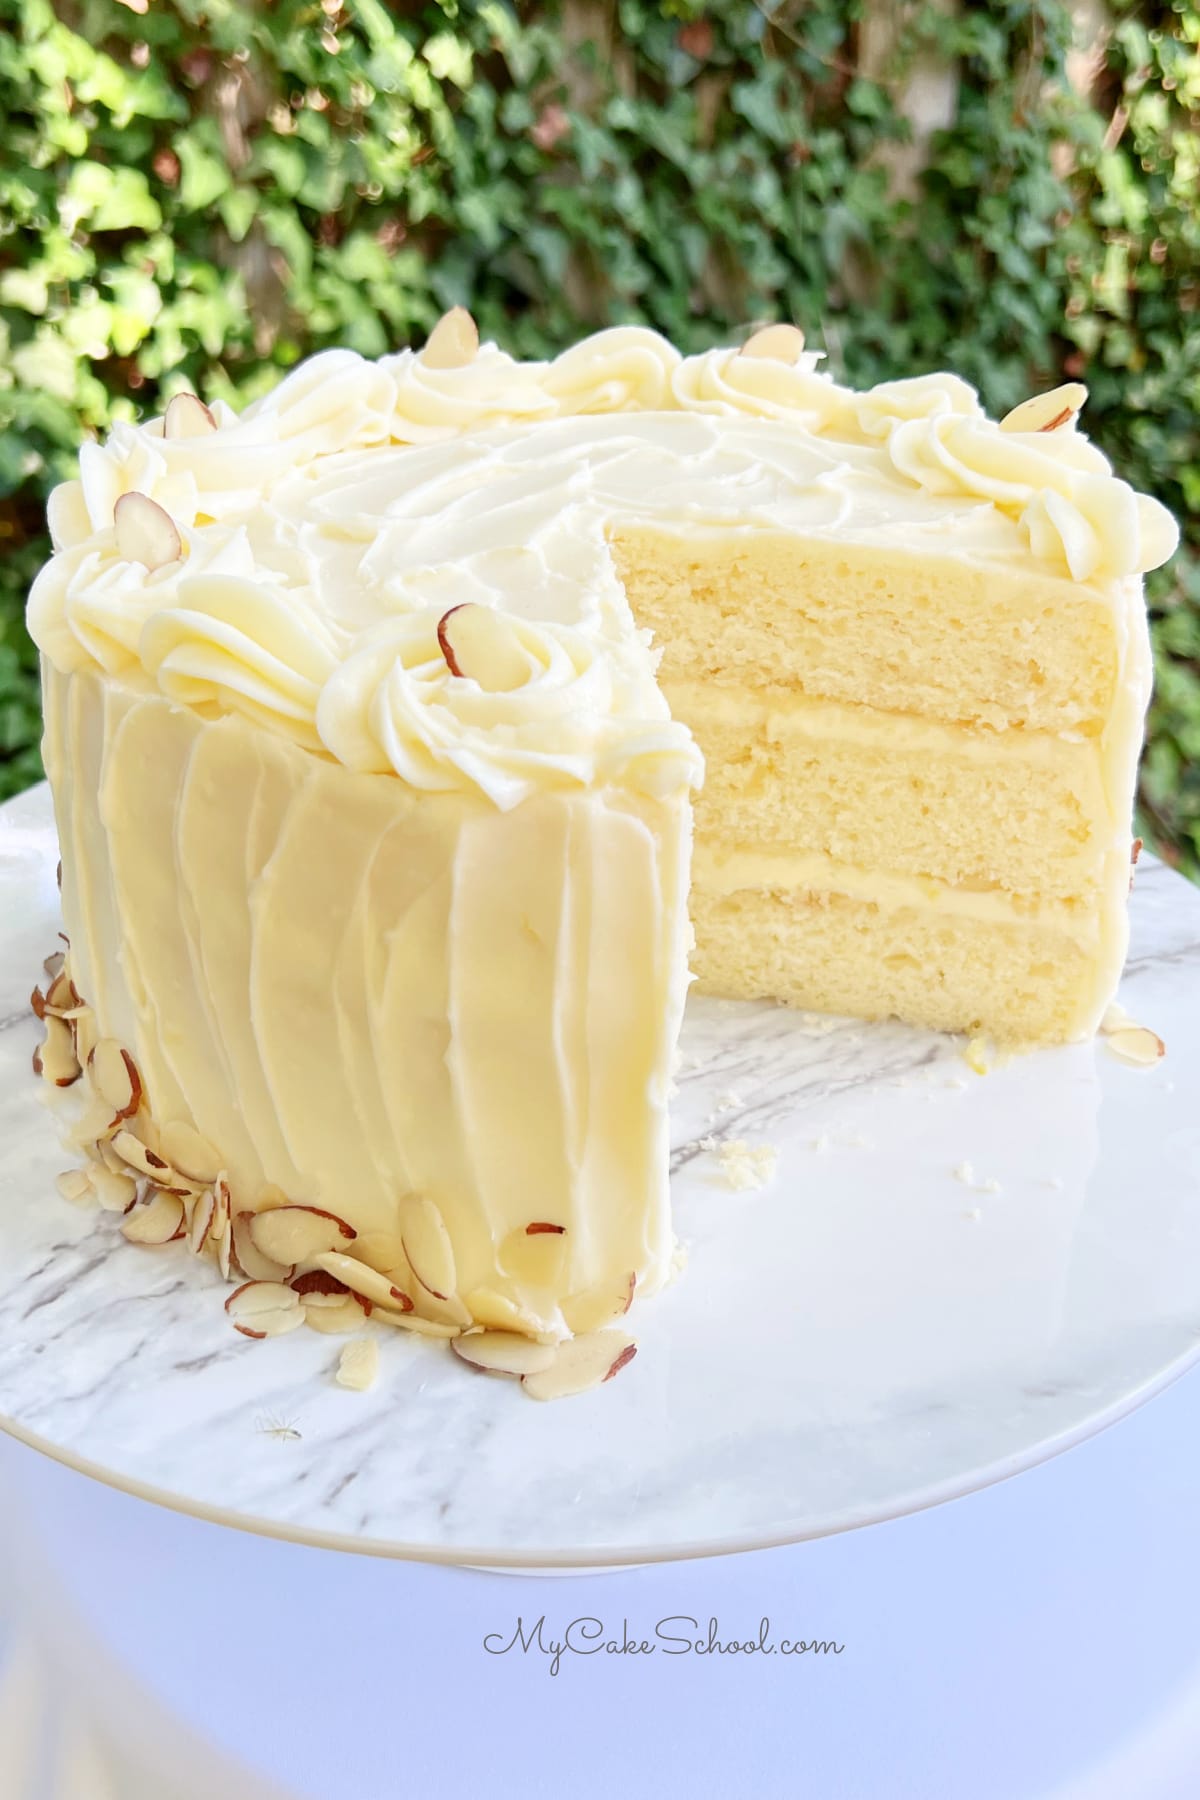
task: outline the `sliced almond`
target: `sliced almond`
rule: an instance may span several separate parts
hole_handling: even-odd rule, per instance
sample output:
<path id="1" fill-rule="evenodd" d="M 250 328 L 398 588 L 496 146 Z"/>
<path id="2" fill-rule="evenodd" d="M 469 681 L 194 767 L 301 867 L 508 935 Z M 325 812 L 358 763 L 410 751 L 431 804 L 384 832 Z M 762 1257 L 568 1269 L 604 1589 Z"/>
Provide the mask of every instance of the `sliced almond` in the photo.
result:
<path id="1" fill-rule="evenodd" d="M 56 1187 L 61 1196 L 74 1204 L 81 1204 L 87 1202 L 95 1203 L 96 1196 L 93 1189 L 90 1171 L 86 1168 L 75 1168 L 59 1174 L 56 1178 Z"/>
<path id="2" fill-rule="evenodd" d="M 379 1366 L 379 1350 L 377 1341 L 372 1338 L 361 1338 L 343 1348 L 335 1375 L 338 1385 L 354 1391 L 367 1391 L 373 1386 L 378 1376 Z"/>
<path id="3" fill-rule="evenodd" d="M 40 987 L 35 985 L 30 998 L 31 1009 L 38 1020 L 43 1021 L 46 1016 L 46 998 Z"/>
<path id="4" fill-rule="evenodd" d="M 469 365 L 476 356 L 479 346 L 478 330 L 472 315 L 463 306 L 455 306 L 443 315 L 432 330 L 420 358 L 427 369 L 453 369 Z"/>
<path id="5" fill-rule="evenodd" d="M 471 1312 L 457 1293 L 453 1293 L 445 1300 L 437 1299 L 410 1276 L 411 1287 L 406 1288 L 393 1270 L 389 1278 L 407 1292 L 411 1292 L 418 1312 L 426 1319 L 466 1329 L 475 1323 Z"/>
<path id="6" fill-rule="evenodd" d="M 78 1081 L 82 1072 L 75 1054 L 73 1036 L 70 1025 L 58 1017 L 47 1015 L 43 1021 L 46 1028 L 46 1036 L 40 1048 L 41 1072 L 46 1080 L 58 1087 L 68 1087 Z"/>
<path id="7" fill-rule="evenodd" d="M 212 1188 L 215 1208 L 213 1224 L 211 1228 L 211 1239 L 216 1248 L 218 1268 L 223 1279 L 230 1280 L 233 1267 L 233 1245 L 232 1241 L 233 1211 L 232 1197 L 227 1177 L 223 1171 L 217 1176 Z"/>
<path id="8" fill-rule="evenodd" d="M 401 1239 L 407 1261 L 418 1283 L 437 1299 L 444 1301 L 456 1290 L 456 1267 L 452 1244 L 439 1209 L 425 1196 L 412 1196 L 403 1203 L 401 1213 Z"/>
<path id="9" fill-rule="evenodd" d="M 81 1005 L 81 999 L 65 969 L 49 984 L 44 1001 L 44 1010 L 61 1015 Z"/>
<path id="10" fill-rule="evenodd" d="M 538 1343 L 526 1336 L 502 1330 L 486 1330 L 457 1337 L 451 1346 L 455 1353 L 476 1369 L 515 1376 L 537 1373 L 548 1369 L 555 1359 L 557 1347 L 553 1344 Z"/>
<path id="11" fill-rule="evenodd" d="M 255 1215 L 249 1223 L 249 1234 L 258 1250 L 277 1264 L 291 1268 L 345 1244 L 357 1236 L 354 1228 L 335 1214 L 314 1206 L 290 1203 Z"/>
<path id="12" fill-rule="evenodd" d="M 88 1058 L 89 1075 L 97 1092 L 111 1109 L 115 1120 L 126 1120 L 136 1114 L 142 1098 L 142 1084 L 133 1060 L 114 1038 L 100 1038 Z"/>
<path id="13" fill-rule="evenodd" d="M 488 1329 L 495 1329 L 533 1338 L 544 1338 L 552 1342 L 554 1335 L 541 1320 L 507 1296 L 486 1287 L 478 1287 L 464 1297 L 465 1304 L 474 1322 Z"/>
<path id="14" fill-rule="evenodd" d="M 301 1296 L 306 1323 L 313 1329 L 329 1335 L 345 1335 L 361 1330 L 366 1315 L 364 1309 L 370 1307 L 370 1303 L 345 1290 L 341 1295 L 311 1293 Z"/>
<path id="15" fill-rule="evenodd" d="M 574 1395 L 598 1386 L 615 1376 L 636 1354 L 636 1343 L 625 1334 L 617 1331 L 603 1331 L 570 1339 L 557 1346 L 553 1361 L 546 1369 L 521 1377 L 526 1391 L 534 1399 L 547 1400 Z"/>
<path id="16" fill-rule="evenodd" d="M 408 1294 L 390 1282 L 387 1277 L 359 1262 L 354 1258 L 338 1252 L 325 1252 L 312 1259 L 319 1268 L 341 1280 L 349 1288 L 379 1306 L 405 1314 L 413 1310 L 414 1302 Z"/>
<path id="17" fill-rule="evenodd" d="M 129 1167 L 114 1151 L 111 1141 L 105 1138 L 99 1138 L 88 1146 L 89 1152 L 105 1167 L 112 1172 L 127 1177 L 129 1176 Z"/>
<path id="18" fill-rule="evenodd" d="M 165 439 L 171 439 L 200 436 L 218 429 L 216 418 L 210 409 L 194 393 L 184 392 L 172 397 L 163 416 L 163 434 Z"/>
<path id="19" fill-rule="evenodd" d="M 55 980 L 63 971 L 65 964 L 65 951 L 53 951 L 44 961 L 43 967 L 47 978 L 51 981 Z"/>
<path id="20" fill-rule="evenodd" d="M 561 1309 L 564 1320 L 573 1333 L 580 1335 L 590 1334 L 628 1313 L 636 1287 L 636 1273 L 632 1271 L 611 1289 L 572 1295 L 562 1301 Z"/>
<path id="21" fill-rule="evenodd" d="M 146 1202 L 129 1213 L 120 1229 L 129 1242 L 152 1247 L 162 1246 L 183 1236 L 185 1229 L 184 1205 L 178 1197 L 155 1191 Z"/>
<path id="22" fill-rule="evenodd" d="M 409 1313 L 398 1312 L 384 1307 L 378 1307 L 371 1316 L 382 1323 L 393 1325 L 418 1335 L 453 1340 L 461 1336 L 463 1328 L 459 1325 L 425 1318 L 415 1312 Z"/>
<path id="23" fill-rule="evenodd" d="M 776 360 L 791 365 L 795 364 L 804 349 L 805 341 L 803 332 L 797 327 L 789 323 L 776 323 L 764 327 L 754 332 L 741 347 L 739 354 L 744 357 Z"/>
<path id="24" fill-rule="evenodd" d="M 192 1206 L 188 1229 L 188 1246 L 193 1255 L 200 1255 L 209 1239 L 216 1216 L 216 1203 L 214 1194 L 209 1187 L 196 1194 Z M 254 1274 L 247 1269 L 246 1274 Z"/>
<path id="25" fill-rule="evenodd" d="M 1109 1049 L 1113 1055 L 1130 1066 L 1143 1067 L 1153 1066 L 1167 1054 L 1163 1040 L 1145 1026 L 1129 1025 L 1120 1028 L 1107 1036 L 1106 1041 Z"/>
<path id="26" fill-rule="evenodd" d="M 438 623 L 438 642 L 450 673 L 458 678 L 471 679 L 486 692 L 512 692 L 524 686 L 529 680 L 530 664 L 515 628 L 506 615 L 489 606 L 474 602 L 465 602 L 449 610 Z"/>
<path id="27" fill-rule="evenodd" d="M 222 1159 L 214 1147 L 187 1122 L 176 1120 L 168 1123 L 161 1128 L 159 1148 L 162 1155 L 174 1169 L 191 1180 L 204 1185 L 210 1184 L 222 1171 Z"/>
<path id="28" fill-rule="evenodd" d="M 137 1196 L 137 1183 L 127 1169 L 117 1172 L 111 1170 L 101 1162 L 97 1162 L 91 1169 L 91 1181 L 98 1203 L 104 1210 L 114 1213 L 126 1213 Z"/>
<path id="29" fill-rule="evenodd" d="M 94 1012 L 88 1006 L 73 1010 L 69 1016 L 76 1058 L 82 1067 L 86 1067 L 98 1039 L 98 1035 Z M 114 1128 L 120 1120 L 113 1119 Z"/>
<path id="30" fill-rule="evenodd" d="M 282 1335 L 304 1324 L 304 1314 L 300 1299 L 290 1288 L 281 1283 L 250 1281 L 235 1289 L 225 1302 L 225 1309 L 237 1330 L 247 1337 L 259 1339 Z"/>
<path id="31" fill-rule="evenodd" d="M 1081 383 L 1067 383 L 1022 402 L 999 421 L 1000 429 L 1007 432 L 1045 432 L 1060 428 L 1078 415 L 1088 398 L 1088 389 Z"/>
<path id="32" fill-rule="evenodd" d="M 562 1274 L 567 1254 L 567 1235 L 561 1228 L 549 1228 L 539 1225 L 520 1228 L 508 1234 L 501 1242 L 498 1252 L 499 1267 L 511 1278 L 528 1286 L 552 1288 L 559 1292 L 563 1284 Z"/>
<path id="33" fill-rule="evenodd" d="M 174 1172 L 168 1163 L 129 1129 L 120 1129 L 112 1138 L 113 1148 L 124 1161 L 139 1172 L 162 1186 L 174 1186 Z"/>
<path id="34" fill-rule="evenodd" d="M 379 1232 L 361 1233 L 355 1241 L 354 1257 L 380 1273 L 389 1274 L 399 1286 L 407 1288 L 410 1278 L 399 1232 Z"/>
<path id="35" fill-rule="evenodd" d="M 182 555 L 182 542 L 174 521 L 158 503 L 141 493 L 127 492 L 117 499 L 113 515 L 117 553 L 124 561 L 139 562 L 150 572 L 178 561 Z"/>
<path id="36" fill-rule="evenodd" d="M 313 1269 L 294 1276 L 288 1283 L 303 1298 L 317 1296 L 326 1297 L 345 1298 L 352 1292 L 342 1280 L 322 1269 Z"/>
<path id="37" fill-rule="evenodd" d="M 107 1166 L 123 1175 L 130 1175 L 130 1166 L 112 1147 L 113 1134 L 121 1129 L 121 1121 L 113 1119 L 112 1113 L 97 1094 L 93 1094 L 74 1125 L 67 1133 L 67 1141 L 88 1152 L 88 1156 L 97 1156 Z"/>
<path id="38" fill-rule="evenodd" d="M 293 1272 L 295 1264 L 282 1262 L 268 1256 L 258 1248 L 252 1229 L 255 1219 L 262 1216 L 248 1210 L 239 1210 L 233 1217 L 231 1226 L 233 1253 L 239 1266 L 248 1277 L 255 1280 L 279 1282 L 288 1282 Z"/>

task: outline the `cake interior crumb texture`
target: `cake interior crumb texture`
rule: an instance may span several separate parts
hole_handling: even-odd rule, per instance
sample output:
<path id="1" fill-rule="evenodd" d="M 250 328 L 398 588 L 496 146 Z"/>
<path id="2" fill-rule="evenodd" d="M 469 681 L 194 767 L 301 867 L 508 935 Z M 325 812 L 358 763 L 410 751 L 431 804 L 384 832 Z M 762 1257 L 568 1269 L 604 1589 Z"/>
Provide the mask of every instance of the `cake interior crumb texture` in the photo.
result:
<path id="1" fill-rule="evenodd" d="M 659 678 L 675 716 L 689 724 L 706 758 L 706 782 L 696 801 L 691 913 L 697 937 L 693 965 L 701 991 L 737 998 L 773 997 L 795 1005 L 1030 1043 L 1073 1039 L 1092 1029 L 1123 958 L 1133 760 L 1128 746 L 1140 730 L 1146 649 L 1136 582 L 1124 610 L 1106 593 L 1038 571 L 967 565 L 959 558 L 774 537 L 698 543 L 659 532 L 625 531 L 613 543 L 633 613 L 662 648 Z"/>

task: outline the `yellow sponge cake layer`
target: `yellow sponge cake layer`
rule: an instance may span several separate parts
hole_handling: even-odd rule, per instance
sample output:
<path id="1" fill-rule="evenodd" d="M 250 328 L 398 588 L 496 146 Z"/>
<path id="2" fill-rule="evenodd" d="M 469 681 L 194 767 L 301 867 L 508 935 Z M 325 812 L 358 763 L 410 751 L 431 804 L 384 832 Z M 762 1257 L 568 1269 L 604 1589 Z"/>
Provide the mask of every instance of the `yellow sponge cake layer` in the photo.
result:
<path id="1" fill-rule="evenodd" d="M 714 680 L 757 687 L 790 686 L 807 695 L 944 721 L 1098 734 L 1114 700 L 1127 621 L 1114 607 L 1112 593 L 1039 571 L 945 553 L 932 535 L 927 550 L 761 532 L 735 539 L 623 530 L 614 544 L 616 560 L 640 622 L 651 629 L 662 652 L 660 679 Z"/>
<path id="2" fill-rule="evenodd" d="M 1031 732 L 971 731 L 874 709 L 806 699 L 795 690 L 669 680 L 662 685 L 675 715 L 688 721 L 706 758 L 706 784 L 696 803 L 697 828 L 707 846 L 722 853 L 750 845 L 824 852 L 841 864 L 883 869 L 973 887 L 1068 899 L 1096 888 L 1105 841 L 1097 826 L 1106 813 L 1102 766 L 1094 740 Z"/>
<path id="3" fill-rule="evenodd" d="M 926 906 L 889 907 L 828 888 L 754 886 L 724 894 L 700 878 L 691 898 L 701 987 L 712 992 L 746 998 L 776 998 L 801 1007 L 877 1019 L 897 1016 L 934 1029 L 987 1031 L 999 1041 L 1027 1043 L 1068 1038 L 1086 1030 L 1108 992 L 1098 992 L 1096 947 L 1049 923 L 985 920 Z"/>
<path id="4" fill-rule="evenodd" d="M 706 785 L 698 798 L 691 909 L 697 940 L 693 963 L 701 988 L 736 997 L 775 996 L 803 1006 L 978 1031 L 1009 1041 L 1062 1041 L 1093 1030 L 1123 961 L 1132 782 L 1150 669 L 1143 606 L 1135 584 L 1074 585 L 1039 571 L 948 557 L 932 542 L 926 555 L 800 537 L 684 538 L 645 530 L 621 533 L 615 551 L 635 613 L 664 647 L 658 676 L 675 715 L 689 724 L 706 759 Z"/>

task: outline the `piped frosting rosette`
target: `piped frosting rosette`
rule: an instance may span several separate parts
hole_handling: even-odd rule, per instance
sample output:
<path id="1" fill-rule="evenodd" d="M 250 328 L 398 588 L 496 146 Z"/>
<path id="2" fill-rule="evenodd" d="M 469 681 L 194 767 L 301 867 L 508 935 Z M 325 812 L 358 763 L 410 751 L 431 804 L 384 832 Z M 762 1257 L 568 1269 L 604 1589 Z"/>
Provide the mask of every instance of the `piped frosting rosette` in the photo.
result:
<path id="1" fill-rule="evenodd" d="M 50 498 L 49 521 L 55 548 L 69 548 L 112 525 L 115 503 L 127 492 L 139 492 L 157 501 L 179 526 L 188 527 L 215 519 L 226 520 L 251 513 L 279 479 L 322 456 L 389 442 L 395 403 L 395 387 L 382 364 L 366 361 L 351 351 L 331 350 L 308 359 L 265 397 L 238 413 L 218 402 L 210 409 L 210 428 L 167 437 L 163 416 L 138 425 L 118 422 L 103 445 L 88 442 L 81 448 L 79 479 L 60 485 Z"/>
<path id="2" fill-rule="evenodd" d="M 724 348 L 685 358 L 673 373 L 671 386 L 675 405 L 693 412 L 791 421 L 808 432 L 842 434 L 853 430 L 852 394 L 819 371 L 820 352 L 801 351 L 794 361 L 748 355 L 744 349 Z"/>
<path id="3" fill-rule="evenodd" d="M 112 527 L 88 543 L 60 553 L 41 571 L 29 599 L 29 624 L 43 650 L 64 670 L 96 664 L 112 675 L 143 675 L 170 698 L 207 714 L 236 711 L 314 751 L 323 749 L 314 724 L 318 695 L 338 660 L 333 633 L 298 593 L 274 587 L 256 563 L 243 529 L 214 544 L 202 533 L 182 532 L 180 559 L 153 570 L 120 555 Z"/>
<path id="4" fill-rule="evenodd" d="M 453 673 L 439 635 L 440 613 L 434 608 L 394 617 L 367 631 L 322 689 L 316 712 L 317 731 L 327 751 L 353 770 L 395 773 L 414 787 L 435 792 L 473 787 L 504 811 L 546 788 L 598 786 L 610 781 L 658 796 L 699 784 L 703 761 L 685 726 L 670 719 L 662 696 L 624 649 L 571 626 L 498 615 L 506 667 L 504 689 L 489 686 L 490 670 L 480 666 L 479 676 Z"/>
<path id="5" fill-rule="evenodd" d="M 1094 577 L 1122 577 L 1159 565 L 1171 555 L 1179 538 L 1175 521 L 1162 505 L 1115 477 L 1105 457 L 1068 423 L 1054 430 L 1011 431 L 979 415 L 945 411 L 892 424 L 888 440 L 889 458 L 902 476 L 932 494 L 985 499 L 1023 526 L 1036 556 L 1062 568 L 1079 582 Z"/>

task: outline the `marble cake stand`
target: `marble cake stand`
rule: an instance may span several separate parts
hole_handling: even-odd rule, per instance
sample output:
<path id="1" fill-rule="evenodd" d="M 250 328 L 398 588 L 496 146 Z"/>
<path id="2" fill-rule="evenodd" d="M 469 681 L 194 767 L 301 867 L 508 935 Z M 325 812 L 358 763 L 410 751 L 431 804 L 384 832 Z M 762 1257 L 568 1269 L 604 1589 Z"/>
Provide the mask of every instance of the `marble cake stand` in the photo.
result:
<path id="1" fill-rule="evenodd" d="M 672 1137 L 676 1218 L 689 1258 L 685 1279 L 632 1315 L 641 1354 L 620 1380 L 574 1402 L 537 1406 L 510 1383 L 469 1376 L 442 1347 L 381 1330 L 382 1377 L 370 1395 L 348 1394 L 331 1381 L 339 1342 L 305 1332 L 254 1344 L 229 1329 L 217 1278 L 182 1254 L 126 1246 L 107 1217 L 75 1210 L 56 1195 L 52 1177 L 66 1162 L 28 1066 L 36 1032 L 25 997 L 57 929 L 56 843 L 45 789 L 0 809 L 0 1425 L 35 1448 L 132 1493 L 208 1518 L 313 1544 L 442 1562 L 533 1570 L 626 1565 L 791 1542 L 902 1514 L 984 1485 L 1059 1451 L 1136 1406 L 1200 1355 L 1200 1121 L 1195 1103 L 1200 1072 L 1200 894 L 1159 864 L 1140 870 L 1123 1004 L 1167 1041 L 1168 1057 L 1149 1071 L 1125 1067 L 1099 1042 L 1014 1060 L 980 1077 L 964 1063 L 961 1043 L 903 1028 L 807 1018 L 770 1006 L 696 1002 L 689 1010 Z M 762 1191 L 734 1191 L 722 1169 L 721 1145 L 735 1138 L 777 1149 L 778 1169 Z"/>

